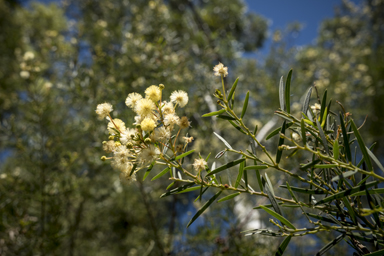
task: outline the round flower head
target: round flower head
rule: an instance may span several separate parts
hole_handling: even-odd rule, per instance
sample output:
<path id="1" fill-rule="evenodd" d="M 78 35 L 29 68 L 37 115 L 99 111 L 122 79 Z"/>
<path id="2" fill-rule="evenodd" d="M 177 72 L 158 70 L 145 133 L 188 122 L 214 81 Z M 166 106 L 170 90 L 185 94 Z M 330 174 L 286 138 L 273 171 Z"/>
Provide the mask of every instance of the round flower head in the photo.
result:
<path id="1" fill-rule="evenodd" d="M 132 169 L 132 166 L 129 170 L 129 168 L 122 171 L 121 172 L 119 176 L 120 177 L 120 181 L 123 183 L 127 183 L 128 184 L 134 182 L 132 181 L 136 181 L 136 175 L 134 172 L 131 176 L 130 174 Z"/>
<path id="2" fill-rule="evenodd" d="M 178 124 L 181 129 L 184 129 L 189 127 L 190 126 L 190 122 L 189 122 L 187 117 L 185 116 L 184 116 L 179 120 Z"/>
<path id="3" fill-rule="evenodd" d="M 99 117 L 100 121 L 101 120 L 109 115 L 109 113 L 113 111 L 113 108 L 111 104 L 109 103 L 105 103 L 101 104 L 98 104 L 97 108 L 96 109 L 96 113 Z"/>
<path id="4" fill-rule="evenodd" d="M 114 169 L 119 170 L 121 171 L 129 168 L 132 164 L 128 158 L 126 157 L 119 157 L 115 156 L 111 162 L 111 165 Z"/>
<path id="5" fill-rule="evenodd" d="M 146 118 L 141 122 L 141 126 L 142 130 L 148 132 L 153 131 L 156 126 L 156 124 L 154 120 L 150 118 Z"/>
<path id="6" fill-rule="evenodd" d="M 109 142 L 104 141 L 103 144 L 103 149 L 106 153 L 110 153 L 115 150 L 115 141 L 111 140 L 107 141 Z"/>
<path id="7" fill-rule="evenodd" d="M 140 100 L 139 100 L 136 105 L 134 109 L 137 114 L 143 117 L 152 116 L 152 111 L 156 109 L 156 107 L 153 101 L 149 99 L 144 98 Z"/>
<path id="8" fill-rule="evenodd" d="M 164 124 L 165 126 L 169 126 L 173 127 L 173 125 L 178 124 L 180 119 L 179 118 L 177 115 L 173 114 L 169 114 L 164 117 Z"/>
<path id="9" fill-rule="evenodd" d="M 163 115 L 166 115 L 175 113 L 174 107 L 172 103 L 173 102 L 163 102 L 163 105 L 161 110 L 162 110 Z"/>
<path id="10" fill-rule="evenodd" d="M 155 102 L 159 101 L 161 98 L 161 91 L 159 87 L 157 86 L 153 85 L 149 87 L 145 90 L 146 97 L 150 99 Z"/>
<path id="11" fill-rule="evenodd" d="M 207 163 L 204 159 L 195 159 L 193 164 L 193 168 L 198 172 L 198 171 L 203 170 L 207 167 L 204 167 L 208 164 Z"/>
<path id="12" fill-rule="evenodd" d="M 214 74 L 215 76 L 219 76 L 223 75 L 225 78 L 228 74 L 228 68 L 223 66 L 223 64 L 219 62 L 220 63 L 213 68 L 213 69 L 215 73 Z"/>
<path id="13" fill-rule="evenodd" d="M 139 162 L 143 163 L 143 164 L 152 162 L 157 159 L 160 154 L 160 150 L 156 147 L 152 145 L 149 145 L 149 147 L 142 150 L 138 156 L 138 158 Z"/>
<path id="14" fill-rule="evenodd" d="M 141 95 L 135 92 L 134 93 L 130 93 L 126 99 L 125 103 L 128 107 L 133 108 L 134 108 L 137 102 L 143 98 Z"/>
<path id="15" fill-rule="evenodd" d="M 188 95 L 185 91 L 179 90 L 180 91 L 176 91 L 172 92 L 171 97 L 170 95 L 171 102 L 178 104 L 180 107 L 184 107 L 188 102 Z"/>
<path id="16" fill-rule="evenodd" d="M 127 143 L 132 142 L 132 136 L 130 135 L 134 135 L 136 134 L 136 130 L 134 129 L 126 129 L 125 131 L 120 134 L 120 141 L 123 145 L 127 145 Z"/>
<path id="17" fill-rule="evenodd" d="M 156 131 L 153 133 L 153 137 L 154 141 L 160 141 L 164 142 L 168 140 L 171 136 L 171 132 L 163 126 L 154 130 Z"/>
<path id="18" fill-rule="evenodd" d="M 113 129 L 116 129 L 121 132 L 124 132 L 126 130 L 125 123 L 120 119 L 117 118 L 113 119 L 113 122 L 109 122 L 108 125 L 108 130 L 110 134 L 114 134 L 117 132 Z"/>

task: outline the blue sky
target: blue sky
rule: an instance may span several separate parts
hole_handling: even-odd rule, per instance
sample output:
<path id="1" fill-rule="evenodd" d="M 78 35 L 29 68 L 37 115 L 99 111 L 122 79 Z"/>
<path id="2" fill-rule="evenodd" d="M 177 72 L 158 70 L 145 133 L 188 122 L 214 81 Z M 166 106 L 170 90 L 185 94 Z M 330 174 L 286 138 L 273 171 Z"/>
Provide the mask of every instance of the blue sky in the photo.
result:
<path id="1" fill-rule="evenodd" d="M 287 24 L 297 21 L 301 23 L 303 26 L 301 33 L 295 39 L 294 43 L 297 45 L 305 45 L 313 43 L 318 34 L 318 30 L 322 20 L 326 18 L 330 18 L 334 16 L 334 8 L 342 3 L 342 0 L 290 0 L 292 1 L 284 0 L 245 0 L 249 10 L 261 15 L 269 21 L 269 33 L 277 29 L 281 29 L 285 28 Z M 267 41 L 261 53 L 264 53 L 268 51 L 269 42 Z M 353 0 L 351 1 L 358 4 L 362 2 L 362 0 Z"/>

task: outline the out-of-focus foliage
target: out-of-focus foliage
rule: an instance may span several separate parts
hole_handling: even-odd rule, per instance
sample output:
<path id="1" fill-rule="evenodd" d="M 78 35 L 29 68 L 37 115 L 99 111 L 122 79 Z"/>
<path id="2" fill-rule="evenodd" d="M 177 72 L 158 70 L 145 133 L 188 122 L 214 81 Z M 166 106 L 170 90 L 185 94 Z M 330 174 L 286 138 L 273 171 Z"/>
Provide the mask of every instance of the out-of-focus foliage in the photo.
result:
<path id="1" fill-rule="evenodd" d="M 218 61 L 236 60 L 241 49 L 254 50 L 261 46 L 266 34 L 266 20 L 250 13 L 244 16 L 245 8 L 241 2 L 223 1 L 219 3 L 168 1 L 67 1 L 57 5 L 29 4 L 25 6 L 2 0 L 0 4 L 0 78 L 1 154 L 2 160 L 0 182 L 0 215 L 0 255 L 163 255 L 170 253 L 177 255 L 197 254 L 197 245 L 203 241 L 224 237 L 228 243 L 245 243 L 241 240 L 233 240 L 230 234 L 218 227 L 208 234 L 194 235 L 193 241 L 186 243 L 186 239 L 194 231 L 184 232 L 186 220 L 180 213 L 181 209 L 192 207 L 183 195 L 167 199 L 154 201 L 163 191 L 165 181 L 158 180 L 149 186 L 139 183 L 129 186 L 121 185 L 117 173 L 100 160 L 101 145 L 100 140 L 105 134 L 105 127 L 96 119 L 95 108 L 97 103 L 108 101 L 116 105 L 116 109 L 123 109 L 123 102 L 128 93 L 155 83 L 163 83 L 168 88 L 183 89 L 194 95 L 190 101 L 194 107 L 189 109 L 187 114 L 193 118 L 193 126 L 201 138 L 211 132 L 209 121 L 202 119 L 196 112 L 207 112 L 216 107 L 207 91 L 212 84 L 211 65 Z M 203 251 L 214 251 L 221 246 L 206 242 Z M 209 20 L 223 15 L 232 22 L 223 27 L 220 20 Z M 235 220 L 226 220 L 227 229 L 237 226 Z M 119 118 L 131 117 L 129 111 L 120 111 Z M 215 9 L 216 4 L 223 5 L 222 9 Z M 246 239 L 246 243 L 253 243 L 253 239 Z M 206 150 L 201 142 L 201 151 Z M 225 210 L 214 214 L 225 214 Z"/>
<path id="2" fill-rule="evenodd" d="M 226 134 L 220 123 L 201 118 L 201 114 L 217 110 L 216 103 L 210 93 L 216 84 L 211 72 L 212 66 L 219 61 L 242 71 L 232 73 L 242 74 L 239 90 L 251 87 L 251 98 L 257 99 L 254 103 L 252 125 L 267 123 L 266 114 L 271 114 L 277 106 L 278 77 L 291 67 L 300 64 L 300 70 L 294 74 L 307 74 L 300 77 L 294 77 L 294 98 L 299 99 L 305 88 L 315 81 L 324 82 L 326 77 L 320 76 L 322 69 L 333 74 L 327 89 L 344 96 L 344 104 L 358 109 L 363 104 L 334 86 L 339 81 L 371 95 L 375 115 L 380 114 L 382 89 L 382 34 L 380 7 L 381 1 L 367 1 L 362 8 L 355 11 L 345 9 L 338 17 L 324 24 L 324 31 L 349 25 L 354 32 L 335 39 L 321 33 L 317 44 L 299 52 L 293 50 L 288 53 L 284 33 L 276 37 L 275 48 L 265 64 L 251 60 L 245 61 L 241 58 L 242 51 L 253 51 L 261 47 L 266 36 L 267 22 L 260 16 L 247 12 L 242 1 L 219 0 L 209 1 L 126 1 L 109 0 L 105 1 L 65 1 L 57 5 L 28 4 L 24 6 L 10 1 L 0 0 L 0 140 L 2 161 L 0 179 L 0 250 L 2 255 L 121 255 L 161 255 L 165 252 L 182 255 L 204 252 L 215 254 L 236 253 L 263 254 L 264 246 L 260 242 L 255 250 L 240 251 L 255 245 L 255 240 L 234 236 L 232 231 L 238 229 L 236 217 L 230 218 L 227 209 L 207 213 L 206 217 L 222 215 L 225 220 L 222 226 L 209 232 L 185 231 L 186 219 L 180 213 L 182 208 L 195 209 L 183 194 L 168 199 L 156 200 L 163 191 L 165 181 L 159 180 L 148 185 L 121 186 L 117 173 L 99 160 L 101 149 L 100 139 L 105 135 L 105 129 L 96 118 L 94 111 L 96 104 L 108 101 L 114 105 L 120 118 L 132 118 L 130 111 L 124 111 L 124 100 L 128 93 L 142 89 L 152 84 L 164 83 L 168 91 L 183 89 L 190 93 L 190 102 L 185 114 L 192 119 L 191 135 L 196 139 L 193 147 L 204 155 L 222 145 L 218 139 L 211 139 L 208 147 L 205 139 L 214 131 Z M 342 73 L 342 62 L 334 63 L 327 59 L 333 52 L 344 61 L 354 60 L 354 67 L 363 64 L 360 80 L 369 75 L 372 80 L 367 87 L 350 73 L 353 68 Z M 229 142 L 234 146 L 241 143 L 236 136 L 230 136 Z M 372 129 L 372 136 L 378 137 L 378 126 L 369 124 Z M 317 58 L 308 59 L 307 52 L 313 48 Z M 334 40 L 338 47 L 328 45 L 327 41 Z M 367 55 L 362 54 L 367 46 L 372 51 Z M 354 22 L 341 23 L 343 16 Z M 349 40 L 358 34 L 361 40 Z M 337 51 L 345 50 L 344 56 Z M 236 97 L 244 98 L 240 92 Z M 211 241 L 219 237 L 216 244 Z"/>

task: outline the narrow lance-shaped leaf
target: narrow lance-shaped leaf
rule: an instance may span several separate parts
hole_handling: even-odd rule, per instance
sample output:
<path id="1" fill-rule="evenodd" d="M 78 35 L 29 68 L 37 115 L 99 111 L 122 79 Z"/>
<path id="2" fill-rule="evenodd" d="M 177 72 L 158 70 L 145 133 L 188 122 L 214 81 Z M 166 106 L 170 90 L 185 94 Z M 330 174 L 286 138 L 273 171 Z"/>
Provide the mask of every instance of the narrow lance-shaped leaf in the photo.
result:
<path id="1" fill-rule="evenodd" d="M 153 168 L 155 163 L 154 161 L 147 170 L 144 175 L 143 180 L 144 181 L 147 177 Z"/>
<path id="2" fill-rule="evenodd" d="M 298 187 L 294 187 L 290 186 L 291 190 L 299 193 L 308 194 L 324 194 L 326 193 L 322 190 L 307 189 Z M 281 185 L 280 187 L 283 188 L 287 188 L 285 189 L 289 188 L 285 185 Z"/>
<path id="3" fill-rule="evenodd" d="M 189 182 L 191 183 L 188 183 L 179 187 L 173 189 L 161 195 L 160 198 L 162 198 L 170 195 L 175 194 L 184 190 L 195 185 L 195 183 L 193 182 Z"/>
<path id="4" fill-rule="evenodd" d="M 371 161 L 368 153 L 364 142 L 353 120 L 351 120 L 351 126 L 356 137 L 362 153 L 363 155 L 369 171 L 373 171 L 373 169 Z"/>
<path id="5" fill-rule="evenodd" d="M 228 148 L 233 149 L 229 143 L 221 136 L 215 132 L 213 132 L 215 136 L 217 136 Z"/>
<path id="6" fill-rule="evenodd" d="M 279 133 L 281 129 L 281 127 L 278 127 L 269 134 L 268 133 L 267 137 L 264 139 L 267 140 L 278 134 L 279 134 Z M 286 125 L 286 129 L 293 125 L 293 123 L 291 122 L 287 124 Z"/>
<path id="7" fill-rule="evenodd" d="M 228 163 L 213 170 L 208 174 L 205 176 L 210 176 L 217 173 L 227 169 L 241 163 L 242 162 L 246 160 L 244 159 L 237 159 L 239 160 L 235 160 Z"/>
<path id="8" fill-rule="evenodd" d="M 178 160 L 194 152 L 196 150 L 191 150 L 189 151 L 177 156 L 175 159 L 176 160 Z"/>
<path id="9" fill-rule="evenodd" d="M 229 195 L 222 198 L 217 201 L 218 203 L 221 202 L 232 199 L 233 198 L 241 194 L 240 192 L 236 192 L 238 193 L 234 193 Z"/>
<path id="10" fill-rule="evenodd" d="M 366 189 L 373 186 L 377 185 L 380 182 L 378 181 L 374 181 L 372 182 L 366 183 L 359 186 L 354 187 L 350 189 L 344 190 L 340 192 L 328 197 L 323 199 L 316 203 L 315 205 L 323 204 L 331 201 L 337 199 L 347 196 Z"/>
<path id="11" fill-rule="evenodd" d="M 317 128 L 318 126 L 320 136 L 322 141 L 322 143 L 328 155 L 329 153 L 329 149 L 327 141 L 323 130 L 318 120 L 316 120 Z"/>
<path id="12" fill-rule="evenodd" d="M 304 119 L 301 119 L 301 130 L 302 140 L 305 147 L 306 144 L 306 131 Z"/>
<path id="13" fill-rule="evenodd" d="M 322 117 L 323 117 L 326 106 L 327 92 L 327 90 L 325 90 L 321 103 L 320 116 L 320 121 L 322 121 Z"/>
<path id="14" fill-rule="evenodd" d="M 222 192 L 222 190 L 220 190 L 200 208 L 197 212 L 192 218 L 187 225 L 187 229 L 204 211 L 216 200 L 216 199 Z"/>
<path id="15" fill-rule="evenodd" d="M 284 151 L 277 149 L 276 158 L 276 163 L 279 163 L 281 159 L 282 153 Z M 281 134 L 285 134 L 285 130 L 286 122 L 285 120 L 281 128 Z M 278 149 L 284 142 L 284 138 L 280 137 L 279 140 L 278 145 Z"/>
<path id="16" fill-rule="evenodd" d="M 309 107 L 309 104 L 312 91 L 312 85 L 308 90 L 308 91 L 305 98 L 302 110 L 302 112 L 306 114 Z"/>
<path id="17" fill-rule="evenodd" d="M 260 206 L 262 209 L 277 219 L 283 224 L 292 229 L 296 229 L 294 225 L 291 223 L 285 218 L 279 214 L 263 206 Z"/>
<path id="18" fill-rule="evenodd" d="M 242 176 L 243 176 L 244 168 L 245 161 L 244 161 L 240 163 L 239 167 L 239 171 L 235 184 L 235 186 L 233 187 L 237 188 L 240 183 Z"/>
<path id="19" fill-rule="evenodd" d="M 366 149 L 369 155 L 381 170 L 384 172 L 384 168 L 380 162 L 368 147 L 366 147 Z"/>
<path id="20" fill-rule="evenodd" d="M 228 95 L 227 100 L 229 102 L 231 100 L 232 96 L 234 93 L 236 89 L 238 82 L 239 78 L 237 78 L 232 86 L 232 87 Z"/>
<path id="21" fill-rule="evenodd" d="M 221 109 L 221 110 L 213 112 L 212 112 L 202 115 L 202 117 L 207 117 L 219 115 L 224 113 L 225 112 L 227 111 L 225 109 Z"/>
<path id="22" fill-rule="evenodd" d="M 286 112 L 289 113 L 290 113 L 290 88 L 292 73 L 292 69 L 291 69 L 288 74 L 286 81 L 285 90 Z"/>
<path id="23" fill-rule="evenodd" d="M 340 175 L 333 177 L 331 181 L 334 181 L 332 182 L 340 180 L 340 178 L 346 178 L 351 176 L 357 173 L 359 171 L 349 171 L 345 172 Z"/>
<path id="24" fill-rule="evenodd" d="M 266 169 L 269 167 L 265 165 L 251 165 L 253 166 L 248 166 L 244 168 L 244 170 L 255 169 L 255 170 Z"/>
<path id="25" fill-rule="evenodd" d="M 286 237 L 280 245 L 276 253 L 275 252 L 275 256 L 282 256 L 291 239 L 291 236 L 287 236 L 289 237 Z"/>
<path id="26" fill-rule="evenodd" d="M 262 179 L 264 187 L 264 190 L 266 194 L 267 194 L 270 201 L 273 207 L 278 214 L 282 215 L 282 213 L 278 203 L 275 197 L 272 185 L 269 179 L 267 174 L 265 174 L 265 179 Z"/>
<path id="27" fill-rule="evenodd" d="M 283 76 L 282 75 L 280 80 L 279 87 L 279 96 L 280 106 L 281 110 L 285 111 L 286 110 L 285 105 L 286 105 L 285 102 L 285 88 L 283 80 Z"/>
<path id="28" fill-rule="evenodd" d="M 338 139 L 336 138 L 333 145 L 333 156 L 335 160 L 338 160 L 339 156 L 339 148 Z"/>
<path id="29" fill-rule="evenodd" d="M 343 144 L 345 151 L 345 153 L 349 162 L 351 162 L 352 161 L 351 152 L 348 139 L 348 135 L 346 129 L 343 118 L 341 112 L 339 115 L 340 121 L 340 125 L 342 130 L 343 138 L 344 143 Z"/>
<path id="30" fill-rule="evenodd" d="M 248 91 L 245 98 L 242 111 L 241 115 L 241 119 L 243 118 L 246 112 L 248 104 L 249 98 L 249 91 Z"/>
<path id="31" fill-rule="evenodd" d="M 155 180 L 159 178 L 169 171 L 171 169 L 168 167 L 166 168 L 161 172 L 154 177 L 153 177 L 151 181 Z"/>
<path id="32" fill-rule="evenodd" d="M 343 239 L 346 234 L 342 234 L 340 235 L 329 243 L 322 248 L 317 252 L 316 256 L 320 256 L 327 252 L 328 251 L 334 246 L 339 243 L 339 242 L 343 240 Z"/>
<path id="33" fill-rule="evenodd" d="M 248 134 L 245 132 L 244 132 L 242 128 L 233 121 L 232 120 L 228 120 L 229 123 L 239 131 L 244 134 Z"/>

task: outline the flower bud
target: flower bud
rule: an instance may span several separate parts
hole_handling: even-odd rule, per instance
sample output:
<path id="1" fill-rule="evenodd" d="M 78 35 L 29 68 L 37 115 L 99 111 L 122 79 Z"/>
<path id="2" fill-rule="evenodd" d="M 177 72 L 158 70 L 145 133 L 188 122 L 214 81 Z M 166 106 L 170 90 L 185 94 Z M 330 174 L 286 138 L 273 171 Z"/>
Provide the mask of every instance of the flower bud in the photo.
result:
<path id="1" fill-rule="evenodd" d="M 164 84 L 159 84 L 160 91 L 161 89 L 162 91 L 165 87 Z"/>
<path id="2" fill-rule="evenodd" d="M 102 160 L 100 161 L 106 161 L 107 160 L 106 156 L 102 156 L 100 159 Z"/>
<path id="3" fill-rule="evenodd" d="M 152 142 L 150 138 L 146 138 L 144 141 L 146 144 L 147 142 L 147 144 Z"/>

